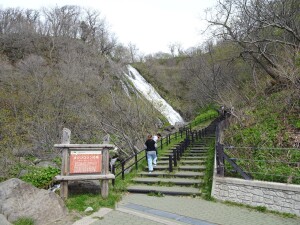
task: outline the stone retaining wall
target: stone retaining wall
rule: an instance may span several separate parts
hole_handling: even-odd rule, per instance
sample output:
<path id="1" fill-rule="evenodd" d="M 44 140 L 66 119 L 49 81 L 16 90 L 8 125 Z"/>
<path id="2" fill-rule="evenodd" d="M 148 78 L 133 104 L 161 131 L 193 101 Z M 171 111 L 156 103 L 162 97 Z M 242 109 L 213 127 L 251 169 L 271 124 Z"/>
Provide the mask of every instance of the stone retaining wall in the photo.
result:
<path id="1" fill-rule="evenodd" d="M 252 206 L 265 206 L 267 209 L 282 212 L 291 213 L 300 216 L 300 185 L 295 185 L 278 183 L 258 181 L 251 181 L 234 178 L 230 178 L 214 176 L 213 186 L 212 191 L 212 196 L 218 200 L 234 202 L 240 203 Z"/>

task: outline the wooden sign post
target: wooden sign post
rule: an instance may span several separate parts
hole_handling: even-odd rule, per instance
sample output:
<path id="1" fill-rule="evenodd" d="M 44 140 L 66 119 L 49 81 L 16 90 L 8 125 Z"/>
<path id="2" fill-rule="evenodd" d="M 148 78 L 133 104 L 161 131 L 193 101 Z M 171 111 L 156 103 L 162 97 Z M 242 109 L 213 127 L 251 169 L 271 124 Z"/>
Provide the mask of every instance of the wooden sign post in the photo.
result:
<path id="1" fill-rule="evenodd" d="M 104 199 L 108 197 L 109 185 L 109 179 L 115 179 L 114 174 L 109 173 L 109 150 L 115 149 L 115 146 L 107 143 L 107 141 L 103 144 L 70 144 L 70 137 L 71 131 L 65 128 L 63 130 L 62 144 L 55 144 L 54 147 L 62 149 L 62 160 L 61 175 L 56 176 L 55 179 L 60 181 L 60 194 L 63 199 L 67 199 L 68 195 L 68 181 L 83 180 L 101 180 L 101 195 Z"/>

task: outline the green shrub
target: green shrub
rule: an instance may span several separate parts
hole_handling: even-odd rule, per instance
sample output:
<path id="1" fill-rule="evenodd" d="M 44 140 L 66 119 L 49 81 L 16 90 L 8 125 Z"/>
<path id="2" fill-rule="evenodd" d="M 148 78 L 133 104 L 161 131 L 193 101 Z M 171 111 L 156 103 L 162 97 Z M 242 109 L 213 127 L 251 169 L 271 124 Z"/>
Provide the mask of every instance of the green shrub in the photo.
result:
<path id="1" fill-rule="evenodd" d="M 202 186 L 203 198 L 207 200 L 213 200 L 213 198 L 211 196 L 212 187 L 214 168 L 214 164 L 215 148 L 214 150 L 215 141 L 212 139 L 210 139 L 208 144 L 209 148 L 206 161 L 206 168 Z"/>
<path id="2" fill-rule="evenodd" d="M 21 177 L 22 180 L 26 182 L 30 183 L 36 187 L 41 188 L 48 188 L 51 183 L 52 183 L 53 177 L 54 177 L 60 173 L 60 170 L 56 168 L 50 167 L 45 168 L 35 167 L 30 167 L 30 172 Z"/>
<path id="3" fill-rule="evenodd" d="M 208 109 L 207 111 L 203 112 L 196 116 L 196 118 L 191 122 L 192 126 L 196 126 L 205 121 L 209 120 L 213 118 L 216 118 L 218 116 L 218 112 L 216 110 L 212 109 Z"/>

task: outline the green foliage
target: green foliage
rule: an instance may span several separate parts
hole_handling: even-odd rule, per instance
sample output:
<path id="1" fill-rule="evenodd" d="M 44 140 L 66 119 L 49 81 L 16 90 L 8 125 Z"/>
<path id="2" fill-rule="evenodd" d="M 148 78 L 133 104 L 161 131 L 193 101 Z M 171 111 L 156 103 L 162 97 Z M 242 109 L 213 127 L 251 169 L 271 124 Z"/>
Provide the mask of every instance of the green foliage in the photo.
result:
<path id="1" fill-rule="evenodd" d="M 214 164 L 215 149 L 214 148 L 215 141 L 212 139 L 210 139 L 208 145 L 209 147 L 207 155 L 206 165 L 206 169 L 205 174 L 203 180 L 202 190 L 203 194 L 203 198 L 207 200 L 213 200 L 212 196 L 211 198 L 212 184 L 213 180 Z"/>
<path id="2" fill-rule="evenodd" d="M 261 180 L 274 182 L 287 183 L 300 184 L 300 171 L 297 165 L 300 160 L 300 154 L 297 149 L 287 148 L 281 149 L 283 148 L 248 148 L 244 147 L 242 148 L 225 148 L 225 152 L 230 158 L 235 159 L 235 161 L 238 165 L 245 172 L 249 174 L 256 180 Z M 226 160 L 225 162 L 225 168 L 226 176 L 237 177 L 241 177 Z"/>
<path id="3" fill-rule="evenodd" d="M 71 210 L 75 210 L 80 212 L 84 212 L 84 211 L 87 207 L 91 207 L 96 211 L 97 211 L 102 207 L 114 208 L 116 202 L 120 201 L 121 197 L 121 192 L 118 193 L 112 190 L 114 189 L 110 187 L 110 191 L 107 199 L 103 199 L 100 194 L 80 194 L 71 196 L 67 199 L 66 204 L 67 208 Z"/>
<path id="4" fill-rule="evenodd" d="M 55 164 L 56 163 L 57 166 L 61 167 L 62 161 L 62 157 L 56 157 L 52 160 Z"/>
<path id="5" fill-rule="evenodd" d="M 250 173 L 254 179 L 275 182 L 300 184 L 300 171 L 296 164 L 300 161 L 300 156 L 297 150 L 293 148 L 295 141 L 294 137 L 299 125 L 299 113 L 296 102 L 298 102 L 298 96 L 290 90 L 285 90 L 265 96 L 260 96 L 243 110 L 239 118 L 235 120 L 230 124 L 229 128 L 225 130 L 224 143 L 235 147 L 235 149 L 229 149 L 225 152 L 232 158 L 235 158 L 238 165 L 246 172 Z M 226 175 L 234 177 L 240 177 L 227 162 L 226 165 Z"/>
<path id="6" fill-rule="evenodd" d="M 22 180 L 26 182 L 30 183 L 36 187 L 41 188 L 48 188 L 50 184 L 51 184 L 54 177 L 60 173 L 60 170 L 56 168 L 50 167 L 45 168 L 35 167 L 31 167 L 30 170 L 30 172 L 21 177 Z"/>
<path id="7" fill-rule="evenodd" d="M 196 126 L 208 120 L 210 120 L 216 118 L 218 116 L 218 112 L 214 109 L 208 109 L 202 113 L 198 114 L 195 119 L 191 122 L 192 126 Z"/>
<path id="8" fill-rule="evenodd" d="M 269 210 L 264 206 L 253 206 L 247 205 L 240 203 L 239 203 L 228 201 L 223 202 L 227 205 L 234 206 L 242 207 L 255 210 L 260 212 L 269 213 L 280 216 L 284 218 L 296 218 L 297 216 L 296 214 L 286 213 L 282 213 L 277 211 Z"/>
<path id="9" fill-rule="evenodd" d="M 292 145 L 289 134 L 291 131 L 289 127 L 293 127 L 297 129 L 300 124 L 298 113 L 291 111 L 287 111 L 288 107 L 285 103 L 285 99 L 290 96 L 290 92 L 282 92 L 278 93 L 275 93 L 269 96 L 259 98 L 250 109 L 243 111 L 244 114 L 238 122 L 231 124 L 225 135 L 225 143 L 236 146 L 245 146 L 276 147 L 288 147 Z"/>
<path id="10" fill-rule="evenodd" d="M 260 212 L 266 212 L 267 210 L 268 209 L 264 206 L 256 206 L 255 209 Z"/>
<path id="11" fill-rule="evenodd" d="M 33 225 L 35 224 L 33 219 L 31 218 L 21 217 L 23 218 L 20 218 L 14 222 L 12 223 L 15 225 Z"/>
<path id="12" fill-rule="evenodd" d="M 290 115 L 288 119 L 289 119 L 289 123 L 297 129 L 300 129 L 300 120 L 299 116 L 295 115 Z"/>

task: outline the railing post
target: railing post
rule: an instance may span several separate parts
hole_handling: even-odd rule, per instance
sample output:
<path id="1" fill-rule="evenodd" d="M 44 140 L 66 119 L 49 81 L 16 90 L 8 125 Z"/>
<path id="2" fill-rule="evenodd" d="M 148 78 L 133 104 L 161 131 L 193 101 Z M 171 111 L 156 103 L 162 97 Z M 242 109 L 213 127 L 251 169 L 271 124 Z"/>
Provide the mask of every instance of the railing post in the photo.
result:
<path id="1" fill-rule="evenodd" d="M 224 146 L 218 142 L 216 146 L 217 154 L 216 158 L 217 164 L 217 174 L 221 176 L 222 177 L 224 177 L 225 168 L 223 167 L 225 166 L 224 163 Z"/>
<path id="2" fill-rule="evenodd" d="M 163 138 L 160 139 L 161 145 L 162 146 L 160 146 L 162 150 L 163 146 Z"/>
<path id="3" fill-rule="evenodd" d="M 115 174 L 115 165 L 112 165 L 112 169 L 111 167 L 112 171 L 112 174 L 116 175 Z M 115 183 L 115 179 L 112 179 L 112 184 L 114 187 Z"/>
<path id="4" fill-rule="evenodd" d="M 63 148 L 62 153 L 62 165 L 61 174 L 62 176 L 69 175 L 69 164 L 68 166 L 69 159 L 69 152 L 68 148 Z M 61 181 L 60 184 L 61 189 L 60 190 L 60 195 L 63 200 L 67 199 L 68 195 L 68 181 Z M 71 131 L 69 129 L 65 128 L 63 128 L 63 133 L 61 143 L 64 144 L 70 144 L 71 135 Z"/>
<path id="5" fill-rule="evenodd" d="M 172 172 L 173 171 L 172 164 L 172 155 L 169 155 L 169 172 Z"/>
<path id="6" fill-rule="evenodd" d="M 185 147 L 185 142 L 184 142 L 180 144 L 181 152 L 181 157 L 183 154 L 185 149 L 184 145 Z"/>
<path id="7" fill-rule="evenodd" d="M 181 144 L 178 148 L 179 148 L 180 159 L 182 156 L 182 151 L 183 153 L 182 149 L 183 149 Z"/>
<path id="8" fill-rule="evenodd" d="M 191 132 L 192 142 L 193 144 L 194 142 L 194 132 Z"/>
<path id="9" fill-rule="evenodd" d="M 137 154 L 135 154 L 135 167 L 137 171 L 138 169 L 138 163 L 137 158 Z"/>
<path id="10" fill-rule="evenodd" d="M 124 172 L 125 168 L 125 164 L 124 160 L 121 164 L 122 168 L 122 180 L 126 179 L 125 178 L 125 170 Z"/>
<path id="11" fill-rule="evenodd" d="M 186 150 L 187 148 L 190 144 L 190 139 L 188 137 L 187 139 Z"/>
<path id="12" fill-rule="evenodd" d="M 177 153 L 175 149 L 173 151 L 174 167 L 178 166 L 177 165 Z"/>

